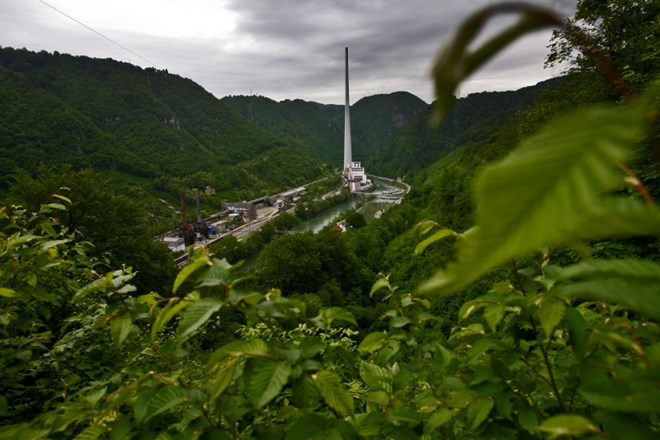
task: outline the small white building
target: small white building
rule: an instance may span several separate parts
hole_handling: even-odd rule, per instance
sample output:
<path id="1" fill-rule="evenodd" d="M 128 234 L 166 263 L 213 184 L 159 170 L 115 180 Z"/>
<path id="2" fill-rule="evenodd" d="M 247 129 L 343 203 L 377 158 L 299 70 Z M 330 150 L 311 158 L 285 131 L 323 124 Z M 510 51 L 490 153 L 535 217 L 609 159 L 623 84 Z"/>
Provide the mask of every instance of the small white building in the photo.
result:
<path id="1" fill-rule="evenodd" d="M 163 241 L 168 247 L 172 252 L 176 253 L 185 251 L 185 242 L 183 237 L 163 237 Z"/>
<path id="2" fill-rule="evenodd" d="M 371 189 L 372 183 L 368 178 L 364 168 L 362 167 L 361 162 L 353 161 L 348 168 L 347 173 L 348 174 L 347 179 L 350 192 L 362 192 L 367 191 Z"/>

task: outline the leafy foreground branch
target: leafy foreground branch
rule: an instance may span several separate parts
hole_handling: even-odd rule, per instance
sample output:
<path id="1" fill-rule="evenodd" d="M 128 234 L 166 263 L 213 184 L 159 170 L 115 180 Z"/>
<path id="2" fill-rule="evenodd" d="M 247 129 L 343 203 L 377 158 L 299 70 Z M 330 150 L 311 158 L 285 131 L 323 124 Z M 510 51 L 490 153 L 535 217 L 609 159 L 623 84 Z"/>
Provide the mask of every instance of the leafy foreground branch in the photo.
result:
<path id="1" fill-rule="evenodd" d="M 382 317 L 387 330 L 362 335 L 350 313 L 334 306 L 309 317 L 304 303 L 284 297 L 279 291 L 255 292 L 233 273 L 233 267 L 203 251 L 175 279 L 172 296 L 136 292 L 130 284 L 133 275 L 128 269 L 99 275 L 97 263 L 86 256 L 89 246 L 58 222 L 69 201 L 61 197 L 35 214 L 14 206 L 0 210 L 0 358 L 4 375 L 0 381 L 0 439 L 42 438 L 179 439 L 417 439 L 529 439 L 566 436 L 605 439 L 656 439 L 660 431 L 660 328 L 660 265 L 654 261 L 585 259 L 573 265 L 562 265 L 554 253 L 558 246 L 588 247 L 578 242 L 604 238 L 660 235 L 660 214 L 657 207 L 619 191 L 626 179 L 619 166 L 630 157 L 656 109 L 654 90 L 631 106 L 598 106 L 552 122 L 503 161 L 485 168 L 476 185 L 477 227 L 461 235 L 445 230 L 422 242 L 416 252 L 446 236 L 458 236 L 458 260 L 419 288 L 421 293 L 453 294 L 494 267 L 512 267 L 510 280 L 494 284 L 489 292 L 462 305 L 458 325 L 447 338 L 435 329 L 439 321 L 426 297 L 398 290 L 385 276 L 375 282 L 370 295 L 392 306 Z"/>

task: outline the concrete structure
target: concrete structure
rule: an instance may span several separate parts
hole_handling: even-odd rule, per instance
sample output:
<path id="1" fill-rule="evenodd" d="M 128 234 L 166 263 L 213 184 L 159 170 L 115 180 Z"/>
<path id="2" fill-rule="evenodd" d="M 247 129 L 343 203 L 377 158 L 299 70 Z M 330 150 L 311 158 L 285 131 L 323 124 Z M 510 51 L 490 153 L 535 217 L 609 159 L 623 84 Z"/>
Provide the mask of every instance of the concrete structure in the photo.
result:
<path id="1" fill-rule="evenodd" d="M 185 251 L 185 243 L 183 237 L 163 237 L 163 241 L 168 247 L 171 251 L 176 253 Z"/>
<path id="2" fill-rule="evenodd" d="M 368 191 L 372 186 L 371 182 L 367 177 L 366 173 L 360 162 L 352 161 L 352 148 L 351 135 L 350 112 L 349 85 L 348 60 L 348 47 L 345 47 L 345 122 L 344 145 L 344 166 L 342 175 L 351 193 Z"/>
<path id="3" fill-rule="evenodd" d="M 349 88 L 348 52 L 348 47 L 345 47 L 345 122 L 344 145 L 344 159 L 343 163 L 345 171 L 349 169 L 352 161 L 351 127 L 350 120 L 350 111 Z"/>

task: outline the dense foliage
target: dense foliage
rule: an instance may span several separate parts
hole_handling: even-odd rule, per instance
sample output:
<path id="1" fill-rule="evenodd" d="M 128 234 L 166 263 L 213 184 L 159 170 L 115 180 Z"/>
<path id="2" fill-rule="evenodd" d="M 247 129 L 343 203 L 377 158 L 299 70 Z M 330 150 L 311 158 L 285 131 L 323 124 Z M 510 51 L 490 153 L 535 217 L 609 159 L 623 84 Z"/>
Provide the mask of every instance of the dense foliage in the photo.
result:
<path id="1" fill-rule="evenodd" d="M 428 170 L 406 203 L 390 209 L 380 220 L 360 223 L 343 235 L 332 233 L 271 236 L 255 279 L 202 248 L 165 291 L 147 292 L 133 288 L 130 270 L 105 271 L 105 261 L 89 257 L 90 249 L 69 223 L 76 203 L 52 191 L 46 205 L 0 209 L 0 360 L 6 373 L 0 384 L 0 438 L 269 439 L 460 439 L 531 439 L 566 437 L 596 439 L 656 439 L 660 433 L 660 266 L 657 261 L 660 211 L 653 201 L 658 181 L 641 182 L 634 170 L 654 142 L 660 84 L 651 82 L 634 101 L 615 101 L 584 71 L 540 99 L 491 138 L 437 163 L 438 176 Z M 543 9 L 509 3 L 488 7 L 469 19 L 438 62 L 477 67 L 518 35 L 560 21 Z M 470 44 L 485 21 L 502 12 L 519 13 L 521 22 L 473 49 Z M 436 188 L 451 175 L 465 179 L 448 189 Z M 462 73 L 452 69 L 441 81 L 459 83 Z M 645 160 L 642 174 L 652 176 L 658 165 Z M 439 100 L 440 106 L 452 100 L 450 86 Z M 434 217 L 413 227 L 417 215 Z M 452 205 L 462 209 L 460 217 L 449 212 Z"/>
<path id="2" fill-rule="evenodd" d="M 193 188 L 204 190 L 207 185 L 216 189 L 217 195 L 204 201 L 218 211 L 223 200 L 245 200 L 297 186 L 314 180 L 329 170 L 314 154 L 314 150 L 288 137 L 267 131 L 241 117 L 193 81 L 157 69 L 144 69 L 122 62 L 6 48 L 0 48 L 0 157 L 0 191 L 11 183 L 11 176 L 19 167 L 35 175 L 40 164 L 55 165 L 69 164 L 75 169 L 91 167 L 112 179 L 112 185 L 126 193 L 131 192 L 149 204 L 149 211 L 165 218 L 172 214 L 157 198 L 164 198 L 176 206 L 179 194 L 191 194 Z"/>
<path id="3" fill-rule="evenodd" d="M 509 92 L 483 92 L 471 94 L 464 98 L 458 99 L 455 105 L 437 126 L 431 124 L 432 107 L 427 108 L 419 113 L 414 119 L 374 152 L 366 162 L 367 169 L 384 176 L 406 176 L 417 172 L 459 147 L 487 139 L 503 124 L 509 120 L 515 111 L 531 105 L 535 97 L 544 90 L 556 87 L 560 80 L 551 79 L 532 86 Z"/>

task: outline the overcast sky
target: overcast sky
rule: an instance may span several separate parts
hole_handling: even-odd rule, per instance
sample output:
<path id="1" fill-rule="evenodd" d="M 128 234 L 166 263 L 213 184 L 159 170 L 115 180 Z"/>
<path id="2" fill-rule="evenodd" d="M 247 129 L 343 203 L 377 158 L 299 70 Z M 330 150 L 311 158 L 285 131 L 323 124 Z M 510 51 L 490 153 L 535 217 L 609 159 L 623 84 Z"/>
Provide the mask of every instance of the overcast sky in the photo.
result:
<path id="1" fill-rule="evenodd" d="M 125 61 L 145 67 L 155 66 L 194 80 L 216 96 L 259 94 L 278 100 L 298 98 L 326 103 L 343 103 L 344 47 L 348 45 L 350 51 L 351 103 L 365 96 L 406 90 L 429 102 L 433 99 L 429 70 L 437 50 L 460 21 L 476 8 L 495 2 L 484 0 L 121 0 L 0 0 L 0 46 L 44 50 Z M 562 71 L 544 69 L 543 64 L 551 31 L 542 31 L 528 36 L 502 54 L 461 86 L 461 95 L 483 90 L 513 90 L 558 75 Z M 529 0 L 569 15 L 574 11 L 575 0 Z"/>

